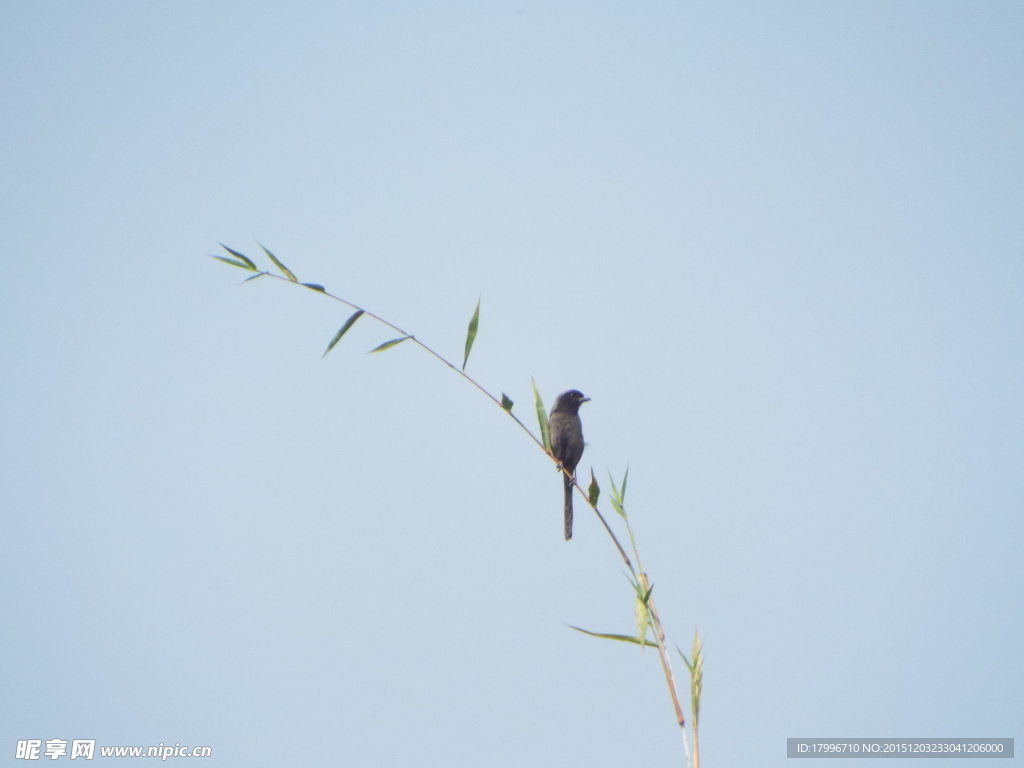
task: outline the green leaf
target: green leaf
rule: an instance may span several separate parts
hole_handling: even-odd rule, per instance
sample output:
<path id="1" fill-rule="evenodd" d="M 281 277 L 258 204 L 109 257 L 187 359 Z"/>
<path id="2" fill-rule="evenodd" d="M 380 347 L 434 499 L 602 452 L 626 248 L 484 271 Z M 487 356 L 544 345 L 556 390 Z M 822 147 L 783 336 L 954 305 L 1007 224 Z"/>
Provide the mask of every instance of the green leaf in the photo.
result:
<path id="1" fill-rule="evenodd" d="M 233 266 L 235 266 L 246 270 L 251 271 L 247 264 L 236 260 L 225 257 L 210 254 L 211 257 Z"/>
<path id="2" fill-rule="evenodd" d="M 702 643 L 699 641 L 699 629 L 695 631 L 692 655 L 692 661 L 685 656 L 680 649 L 676 646 L 677 651 L 682 658 L 690 673 L 691 681 L 691 705 L 693 718 L 692 720 L 694 729 L 698 727 L 702 691 L 703 667 L 703 658 Z"/>
<path id="3" fill-rule="evenodd" d="M 626 518 L 626 514 L 623 506 L 619 500 L 613 496 L 611 499 L 611 502 L 614 509 L 621 517 Z"/>
<path id="4" fill-rule="evenodd" d="M 508 412 L 511 413 L 514 402 L 504 393 L 502 393 L 501 406 L 504 409 Z"/>
<path id="5" fill-rule="evenodd" d="M 622 494 L 615 482 L 609 471 L 609 480 L 612 487 L 611 496 L 611 502 L 614 509 L 619 515 L 625 519 L 627 516 L 624 507 Z M 627 478 L 628 476 L 628 468 L 627 470 Z"/>
<path id="6" fill-rule="evenodd" d="M 653 591 L 653 582 L 649 588 L 645 588 L 646 578 L 646 574 L 641 574 L 643 581 L 634 578 L 627 573 L 626 576 L 636 593 L 637 599 L 645 605 L 649 604 L 651 594 Z"/>
<path id="7" fill-rule="evenodd" d="M 473 315 L 469 323 L 465 345 L 464 361 L 461 369 L 464 371 L 474 342 L 477 335 L 479 319 L 480 305 L 480 300 L 479 298 Z"/>
<path id="8" fill-rule="evenodd" d="M 303 286 L 322 293 L 326 293 L 324 286 L 319 284 L 309 283 L 302 283 Z"/>
<path id="9" fill-rule="evenodd" d="M 628 474 L 629 468 L 627 464 L 627 468 L 624 475 L 621 488 L 620 501 L 624 502 L 625 497 L 626 493 L 626 489 L 628 478 Z"/>
<path id="10" fill-rule="evenodd" d="M 350 329 L 364 312 L 363 310 L 359 309 L 349 317 L 332 339 L 322 357 L 322 358 L 326 356 L 340 340 L 345 333 Z"/>
<path id="11" fill-rule="evenodd" d="M 651 640 L 634 636 L 606 633 L 599 633 L 593 632 L 571 625 L 566 625 L 571 628 L 582 633 L 595 637 L 629 643 L 643 646 L 648 645 L 657 645 Z"/>
<path id="12" fill-rule="evenodd" d="M 391 348 L 411 338 L 411 335 L 405 336 L 388 341 L 369 351 L 369 353 L 377 353 Z"/>
<path id="13" fill-rule="evenodd" d="M 535 402 L 537 414 L 543 445 L 546 451 L 551 455 L 551 447 L 549 431 L 548 417 L 541 397 L 532 376 L 531 380 L 535 397 Z"/>
<path id="14" fill-rule="evenodd" d="M 271 260 L 288 279 L 293 282 L 297 282 L 295 275 L 277 259 L 274 254 L 261 244 L 259 244 L 260 246 Z"/>
<path id="15" fill-rule="evenodd" d="M 695 630 L 692 658 L 692 662 L 681 650 L 677 645 L 675 646 L 678 653 L 685 663 L 691 674 L 696 673 L 700 674 L 703 658 L 702 649 L 702 644 L 699 639 L 699 630 Z"/>
<path id="16" fill-rule="evenodd" d="M 593 470 L 591 470 L 592 479 L 588 489 L 589 502 L 591 506 L 596 508 L 600 493 L 600 489 L 594 476 Z"/>
<path id="17" fill-rule="evenodd" d="M 243 254 L 235 250 L 230 248 L 222 243 L 220 245 L 233 256 L 245 263 L 250 271 L 257 271 L 257 268 L 253 261 L 251 260 Z"/>
<path id="18" fill-rule="evenodd" d="M 268 273 L 261 271 L 256 274 L 249 277 L 242 281 L 242 285 L 243 284 L 264 276 Z"/>
<path id="19" fill-rule="evenodd" d="M 694 666 L 688 659 L 684 653 L 679 648 L 677 644 L 676 647 L 677 651 L 691 673 L 694 671 Z"/>

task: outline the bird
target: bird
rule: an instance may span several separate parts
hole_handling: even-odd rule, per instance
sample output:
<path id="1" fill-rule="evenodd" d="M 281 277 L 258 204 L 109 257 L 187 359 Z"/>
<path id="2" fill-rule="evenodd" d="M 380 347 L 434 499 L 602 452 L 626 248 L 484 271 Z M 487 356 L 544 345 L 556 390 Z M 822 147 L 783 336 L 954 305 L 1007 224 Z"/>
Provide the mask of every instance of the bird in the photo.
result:
<path id="1" fill-rule="evenodd" d="M 579 414 L 580 406 L 591 399 L 574 388 L 558 395 L 549 417 L 549 436 L 552 456 L 558 461 L 558 469 L 563 473 L 564 493 L 564 534 L 566 542 L 572 538 L 573 516 L 572 488 L 576 468 L 582 456 L 585 446 Z"/>

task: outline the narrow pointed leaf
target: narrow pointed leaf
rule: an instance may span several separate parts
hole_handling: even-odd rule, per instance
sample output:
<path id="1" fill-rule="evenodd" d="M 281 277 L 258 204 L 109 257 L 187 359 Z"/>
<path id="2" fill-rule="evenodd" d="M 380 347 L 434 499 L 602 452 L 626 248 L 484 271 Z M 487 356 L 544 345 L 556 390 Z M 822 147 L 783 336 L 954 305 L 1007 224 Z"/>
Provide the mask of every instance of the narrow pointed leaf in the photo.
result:
<path id="1" fill-rule="evenodd" d="M 268 273 L 260 271 L 256 274 L 249 277 L 242 281 L 242 284 L 249 282 L 264 276 Z"/>
<path id="2" fill-rule="evenodd" d="M 649 605 L 650 597 L 653 590 L 653 582 L 646 591 L 646 593 L 642 596 L 642 600 L 645 605 Z"/>
<path id="3" fill-rule="evenodd" d="M 274 254 L 261 244 L 260 246 L 271 260 L 288 279 L 293 282 L 297 282 L 295 275 L 281 262 L 277 258 Z"/>
<path id="4" fill-rule="evenodd" d="M 384 343 L 373 349 L 368 353 L 375 353 L 387 350 L 413 337 L 410 336 L 405 336 L 399 338 L 393 339 Z"/>
<path id="5" fill-rule="evenodd" d="M 686 656 L 676 644 L 676 648 L 678 653 L 691 673 L 694 671 L 694 666 Z"/>
<path id="6" fill-rule="evenodd" d="M 592 470 L 591 471 L 592 479 L 588 489 L 588 496 L 590 505 L 596 508 L 600 493 L 600 489 L 597 483 Z"/>
<path id="7" fill-rule="evenodd" d="M 693 725 L 694 729 L 698 728 L 702 688 L 703 668 L 703 657 L 702 644 L 699 639 L 699 628 L 695 630 L 692 655 L 692 665 L 687 661 L 691 676 L 691 705 L 693 717 Z"/>
<path id="8" fill-rule="evenodd" d="M 617 634 L 592 632 L 572 625 L 566 625 L 571 628 L 582 633 L 595 637 L 640 645 L 653 645 L 657 644 L 650 640 L 638 638 L 639 637 Z"/>
<path id="9" fill-rule="evenodd" d="M 611 496 L 611 502 L 614 509 L 617 513 L 625 519 L 627 517 L 624 507 L 622 494 L 619 488 L 615 483 L 614 479 L 609 473 L 609 480 L 612 487 Z"/>
<path id="10" fill-rule="evenodd" d="M 511 413 L 514 402 L 504 393 L 502 393 L 501 404 L 502 408 Z"/>
<path id="11" fill-rule="evenodd" d="M 319 284 L 309 283 L 302 283 L 302 285 L 313 290 L 318 291 L 322 293 L 326 293 L 324 286 Z"/>
<path id="12" fill-rule="evenodd" d="M 480 300 L 479 298 L 474 313 L 469 323 L 468 328 L 465 346 L 464 361 L 461 369 L 464 371 L 474 342 L 477 335 L 479 319 L 480 305 Z"/>
<path id="13" fill-rule="evenodd" d="M 626 493 L 626 489 L 628 478 L 628 473 L 629 469 L 628 464 L 626 469 L 622 483 L 620 497 L 619 495 L 620 500 L 624 503 Z"/>
<path id="14" fill-rule="evenodd" d="M 345 333 L 350 329 L 364 312 L 364 311 L 360 309 L 350 316 L 332 339 L 322 357 L 326 356 L 340 340 Z"/>
<path id="15" fill-rule="evenodd" d="M 211 255 L 211 257 L 233 266 L 244 269 L 248 271 L 251 271 L 248 265 L 242 262 L 229 258 L 217 255 Z"/>
<path id="16" fill-rule="evenodd" d="M 230 254 L 246 264 L 248 269 L 252 271 L 257 271 L 257 268 L 254 262 L 243 254 L 235 250 L 230 248 L 222 243 L 220 243 L 221 247 L 230 253 Z"/>
<path id="17" fill-rule="evenodd" d="M 626 514 L 623 506 L 619 500 L 613 497 L 612 496 L 611 502 L 614 509 L 618 514 L 624 518 L 626 518 Z"/>
<path id="18" fill-rule="evenodd" d="M 609 471 L 609 480 L 611 485 L 612 491 L 611 491 L 613 499 L 617 500 L 621 500 L 621 496 L 618 488 L 614 480 Z"/>
<path id="19" fill-rule="evenodd" d="M 535 399 L 536 410 L 543 444 L 546 451 L 551 454 L 551 447 L 549 431 L 548 417 L 541 397 L 534 381 L 531 377 Z"/>

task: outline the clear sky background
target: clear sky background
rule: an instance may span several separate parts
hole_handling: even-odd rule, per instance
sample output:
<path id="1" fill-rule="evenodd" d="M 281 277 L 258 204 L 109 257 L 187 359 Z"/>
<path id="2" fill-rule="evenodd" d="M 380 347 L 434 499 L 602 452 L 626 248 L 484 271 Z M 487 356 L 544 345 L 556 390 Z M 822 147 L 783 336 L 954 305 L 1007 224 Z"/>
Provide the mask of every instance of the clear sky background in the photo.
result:
<path id="1" fill-rule="evenodd" d="M 615 552 L 593 515 L 578 504 L 575 540 L 561 540 L 560 480 L 549 462 L 497 407 L 410 343 L 371 358 L 365 352 L 394 334 L 363 319 L 323 362 L 322 351 L 348 313 L 318 295 L 266 279 L 238 288 L 243 273 L 207 258 L 221 240 L 255 257 L 262 241 L 300 276 L 379 313 L 459 361 L 468 317 L 482 295 L 480 332 L 468 371 L 530 418 L 532 375 L 548 403 L 573 386 L 594 398 L 582 409 L 588 447 L 580 468 L 602 481 L 630 466 L 628 505 L 669 637 L 687 650 L 697 625 L 707 642 L 701 741 L 705 767 L 785 765 L 786 737 L 1024 737 L 1024 22 L 1021 2 L 536 3 L 4 2 L 0 7 L 0 524 L 0 765 L 13 764 L 16 739 L 95 738 L 100 745 L 212 745 L 211 766 L 351 765 L 424 766 L 682 765 L 682 747 L 655 653 L 581 636 L 566 624 L 625 634 L 634 629 L 633 596 Z"/>

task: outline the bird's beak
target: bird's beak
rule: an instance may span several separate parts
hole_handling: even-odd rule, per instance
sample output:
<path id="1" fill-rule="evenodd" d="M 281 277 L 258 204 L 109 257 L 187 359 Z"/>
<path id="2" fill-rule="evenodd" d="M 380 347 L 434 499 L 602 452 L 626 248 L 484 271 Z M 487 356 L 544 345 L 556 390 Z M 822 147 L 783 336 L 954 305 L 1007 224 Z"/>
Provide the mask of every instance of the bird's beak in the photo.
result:
<path id="1" fill-rule="evenodd" d="M 585 396 L 580 400 L 580 403 L 588 402 L 592 400 L 590 399 L 592 398 Z"/>

